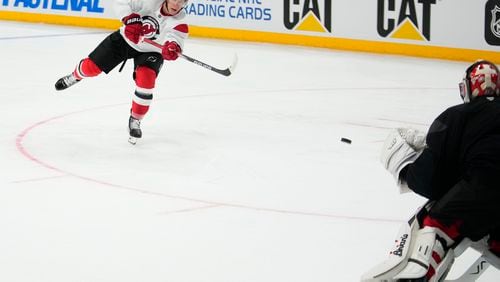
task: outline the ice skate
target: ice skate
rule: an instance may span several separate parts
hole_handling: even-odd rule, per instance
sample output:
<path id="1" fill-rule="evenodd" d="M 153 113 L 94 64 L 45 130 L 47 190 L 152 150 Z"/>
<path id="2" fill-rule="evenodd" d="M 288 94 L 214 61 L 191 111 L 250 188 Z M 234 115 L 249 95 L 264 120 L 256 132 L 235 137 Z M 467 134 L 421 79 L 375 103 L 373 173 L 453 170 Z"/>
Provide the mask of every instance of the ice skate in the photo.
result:
<path id="1" fill-rule="evenodd" d="M 141 121 L 130 116 L 129 121 L 129 127 L 128 125 L 129 131 L 129 143 L 135 145 L 138 139 L 142 137 L 142 132 L 140 126 Z"/>
<path id="2" fill-rule="evenodd" d="M 72 74 L 69 74 L 59 79 L 55 84 L 55 89 L 59 91 L 68 88 L 73 85 L 80 81 Z"/>

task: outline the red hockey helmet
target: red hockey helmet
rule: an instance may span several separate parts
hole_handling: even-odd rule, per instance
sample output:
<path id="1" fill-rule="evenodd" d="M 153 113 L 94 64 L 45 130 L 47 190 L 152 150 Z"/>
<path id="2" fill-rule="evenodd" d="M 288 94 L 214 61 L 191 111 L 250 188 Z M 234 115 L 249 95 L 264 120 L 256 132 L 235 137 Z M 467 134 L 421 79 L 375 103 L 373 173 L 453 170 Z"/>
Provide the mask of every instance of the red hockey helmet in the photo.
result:
<path id="1" fill-rule="evenodd" d="M 462 81 L 459 85 L 461 97 L 465 103 L 469 102 L 475 98 L 481 96 L 500 96 L 500 72 L 498 68 L 494 63 L 484 60 L 477 61 L 467 68 Z"/>

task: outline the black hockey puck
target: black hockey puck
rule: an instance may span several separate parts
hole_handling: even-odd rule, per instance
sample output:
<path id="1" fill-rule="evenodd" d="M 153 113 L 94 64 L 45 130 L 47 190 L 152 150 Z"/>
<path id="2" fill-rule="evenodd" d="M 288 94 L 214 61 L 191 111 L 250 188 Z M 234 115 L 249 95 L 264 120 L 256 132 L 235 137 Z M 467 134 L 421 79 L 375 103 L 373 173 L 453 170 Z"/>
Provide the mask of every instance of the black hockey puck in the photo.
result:
<path id="1" fill-rule="evenodd" d="M 346 144 L 351 144 L 352 142 L 350 139 L 342 137 L 341 140 L 341 142 L 348 143 Z"/>

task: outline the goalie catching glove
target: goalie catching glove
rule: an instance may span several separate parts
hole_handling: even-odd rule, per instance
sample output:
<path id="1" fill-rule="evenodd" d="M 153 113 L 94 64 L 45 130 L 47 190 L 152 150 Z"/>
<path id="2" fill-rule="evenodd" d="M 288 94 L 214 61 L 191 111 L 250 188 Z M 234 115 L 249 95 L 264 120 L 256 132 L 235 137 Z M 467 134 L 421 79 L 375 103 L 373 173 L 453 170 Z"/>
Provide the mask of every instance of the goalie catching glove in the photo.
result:
<path id="1" fill-rule="evenodd" d="M 391 132 L 385 141 L 381 151 L 380 160 L 386 169 L 393 175 L 402 191 L 403 192 L 408 191 L 408 188 L 404 182 L 400 180 L 399 174 L 404 167 L 417 159 L 426 145 L 425 140 L 426 134 L 414 129 L 408 128 L 397 128 Z"/>

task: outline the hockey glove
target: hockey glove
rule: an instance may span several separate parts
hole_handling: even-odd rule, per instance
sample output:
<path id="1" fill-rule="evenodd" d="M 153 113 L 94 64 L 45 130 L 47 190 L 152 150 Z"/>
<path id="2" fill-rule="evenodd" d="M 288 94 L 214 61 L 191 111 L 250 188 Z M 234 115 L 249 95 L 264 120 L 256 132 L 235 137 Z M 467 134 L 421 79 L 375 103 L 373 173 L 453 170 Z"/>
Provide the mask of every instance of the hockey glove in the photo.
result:
<path id="1" fill-rule="evenodd" d="M 178 57 L 181 50 L 180 46 L 175 42 L 171 41 L 167 41 L 164 45 L 162 49 L 162 55 L 165 60 L 176 60 Z"/>
<path id="2" fill-rule="evenodd" d="M 420 151 L 426 147 L 426 134 L 415 129 L 409 128 L 399 128 L 398 130 L 402 136 L 403 139 L 413 148 L 417 151 Z"/>
<path id="3" fill-rule="evenodd" d="M 399 128 L 392 131 L 384 143 L 381 154 L 380 160 L 384 166 L 394 177 L 400 186 L 402 184 L 399 178 L 399 175 L 402 169 L 407 165 L 413 162 L 420 154 L 425 147 L 425 135 L 414 129 Z"/>
<path id="4" fill-rule="evenodd" d="M 124 33 L 127 38 L 135 44 L 138 44 L 144 34 L 143 35 L 142 24 L 142 20 L 140 15 L 135 13 L 133 13 L 123 18 L 122 21 L 125 26 L 125 28 Z"/>

